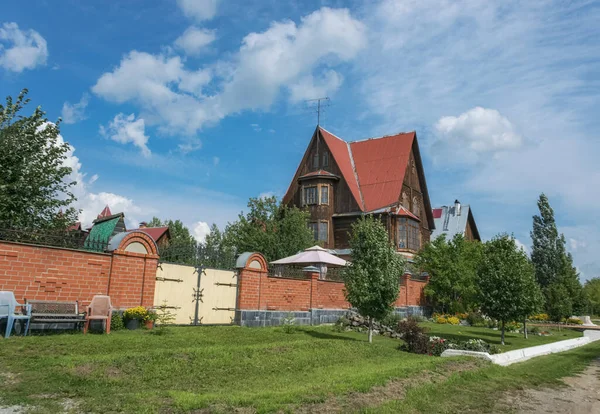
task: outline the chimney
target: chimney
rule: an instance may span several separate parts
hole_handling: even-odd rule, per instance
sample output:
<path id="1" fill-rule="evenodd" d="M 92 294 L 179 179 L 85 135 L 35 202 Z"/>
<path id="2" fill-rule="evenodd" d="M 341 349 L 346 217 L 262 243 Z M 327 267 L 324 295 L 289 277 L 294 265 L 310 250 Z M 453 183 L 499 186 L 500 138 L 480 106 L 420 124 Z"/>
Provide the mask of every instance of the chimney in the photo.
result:
<path id="1" fill-rule="evenodd" d="M 143 221 L 139 223 L 139 228 L 146 228 L 147 226 L 147 222 Z"/>
<path id="2" fill-rule="evenodd" d="M 455 200 L 455 216 L 460 216 L 461 214 L 461 205 L 459 201 L 460 200 Z"/>

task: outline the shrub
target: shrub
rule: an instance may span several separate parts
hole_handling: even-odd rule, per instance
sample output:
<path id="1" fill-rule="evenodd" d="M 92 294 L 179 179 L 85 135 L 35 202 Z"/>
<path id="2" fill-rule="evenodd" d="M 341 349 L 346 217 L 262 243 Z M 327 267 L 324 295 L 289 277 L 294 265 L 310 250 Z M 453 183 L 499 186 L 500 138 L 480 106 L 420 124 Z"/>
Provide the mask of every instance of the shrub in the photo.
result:
<path id="1" fill-rule="evenodd" d="M 111 316 L 111 318 L 110 327 L 112 331 L 115 331 L 124 329 L 125 327 L 122 315 L 118 312 L 113 312 Z"/>
<path id="2" fill-rule="evenodd" d="M 147 309 L 142 306 L 138 306 L 132 308 L 126 309 L 124 313 L 123 314 L 123 318 L 126 320 L 132 320 L 136 319 L 142 321 L 147 317 L 148 313 Z"/>
<path id="3" fill-rule="evenodd" d="M 548 321 L 549 319 L 549 318 L 548 314 L 543 313 L 541 314 L 534 315 L 529 318 L 530 321 Z"/>
<path id="4" fill-rule="evenodd" d="M 497 321 L 493 319 L 489 319 L 488 321 L 487 319 L 487 327 L 493 329 L 498 327 L 498 323 Z"/>
<path id="5" fill-rule="evenodd" d="M 536 334 L 540 333 L 540 331 L 539 327 L 535 326 L 530 329 L 528 327 L 528 331 L 532 334 Z"/>
<path id="6" fill-rule="evenodd" d="M 485 326 L 485 319 L 481 313 L 477 312 L 471 312 L 467 315 L 466 319 L 470 326 Z"/>
<path id="7" fill-rule="evenodd" d="M 380 321 L 380 324 L 384 326 L 393 328 L 397 326 L 398 324 L 402 319 L 402 318 L 399 314 L 395 313 L 389 313 L 387 316 Z"/>
<path id="8" fill-rule="evenodd" d="M 409 352 L 421 354 L 427 354 L 429 351 L 429 338 L 425 333 L 426 329 L 418 325 L 418 321 L 414 318 L 410 317 L 407 320 L 399 322 L 396 328 L 396 331 L 405 342 L 404 349 Z"/>
<path id="9" fill-rule="evenodd" d="M 452 342 L 443 338 L 433 336 L 429 338 L 429 355 L 436 356 L 440 356 L 447 349 L 454 347 Z"/>
<path id="10" fill-rule="evenodd" d="M 347 317 L 343 316 L 342 315 L 335 323 L 332 329 L 336 332 L 344 332 L 346 329 L 350 324 L 350 322 Z"/>
<path id="11" fill-rule="evenodd" d="M 511 321 L 513 322 L 507 322 L 505 325 L 505 330 L 508 332 L 515 332 L 520 330 L 522 326 L 519 322 Z"/>
<path id="12" fill-rule="evenodd" d="M 448 324 L 454 325 L 458 325 L 460 324 L 460 320 L 459 318 L 454 316 L 451 316 L 446 319 Z"/>
<path id="13" fill-rule="evenodd" d="M 436 323 L 441 324 L 445 324 L 447 323 L 447 319 L 443 316 L 440 316 L 435 319 L 435 321 Z"/>
<path id="14" fill-rule="evenodd" d="M 296 323 L 293 313 L 289 312 L 282 320 L 282 328 L 284 332 L 290 334 L 295 332 L 296 330 L 295 321 Z"/>
<path id="15" fill-rule="evenodd" d="M 456 313 L 456 315 L 455 316 L 461 320 L 466 320 L 468 316 L 468 313 Z"/>
<path id="16" fill-rule="evenodd" d="M 569 318 L 566 323 L 569 324 L 573 324 L 582 325 L 583 323 L 583 321 L 581 319 L 577 318 Z"/>

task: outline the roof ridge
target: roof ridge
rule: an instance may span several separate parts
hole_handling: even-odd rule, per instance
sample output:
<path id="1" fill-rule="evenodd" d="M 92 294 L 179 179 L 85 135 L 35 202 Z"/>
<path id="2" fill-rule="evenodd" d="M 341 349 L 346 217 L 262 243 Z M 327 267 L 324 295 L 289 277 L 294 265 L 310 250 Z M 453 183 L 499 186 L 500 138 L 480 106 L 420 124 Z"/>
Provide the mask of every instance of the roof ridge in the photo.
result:
<path id="1" fill-rule="evenodd" d="M 319 128 L 336 138 L 341 141 L 345 143 L 349 143 L 347 141 L 343 139 L 331 132 L 321 126 L 319 126 Z"/>
<path id="2" fill-rule="evenodd" d="M 356 181 L 361 201 L 362 206 L 361 206 L 363 211 L 367 210 L 366 209 L 366 208 L 363 195 L 361 185 L 360 187 L 360 182 L 356 168 L 354 160 L 353 154 L 350 143 L 349 142 L 345 142 L 349 153 L 349 156 L 354 176 L 355 176 Z"/>
<path id="3" fill-rule="evenodd" d="M 416 130 L 411 131 L 399 132 L 394 134 L 386 135 L 375 137 L 364 138 L 362 139 L 352 141 L 348 141 L 348 143 L 356 143 L 363 142 L 371 140 L 376 140 L 386 138 L 394 137 L 399 135 L 408 134 L 416 134 Z"/>

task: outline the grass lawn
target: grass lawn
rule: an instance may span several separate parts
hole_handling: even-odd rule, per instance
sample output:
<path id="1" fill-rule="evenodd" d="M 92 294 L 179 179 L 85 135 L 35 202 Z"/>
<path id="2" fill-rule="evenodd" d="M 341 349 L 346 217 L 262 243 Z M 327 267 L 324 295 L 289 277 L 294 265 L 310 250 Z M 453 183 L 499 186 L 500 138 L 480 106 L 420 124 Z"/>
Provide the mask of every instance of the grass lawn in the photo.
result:
<path id="1" fill-rule="evenodd" d="M 420 325 L 427 327 L 429 336 L 439 336 L 448 339 L 459 341 L 464 341 L 469 339 L 478 338 L 492 344 L 498 345 L 503 352 L 528 347 L 574 338 L 582 336 L 582 333 L 569 329 L 545 329 L 553 334 L 550 336 L 542 336 L 530 334 L 528 339 L 523 338 L 523 334 L 505 332 L 505 345 L 501 346 L 501 331 L 487 328 L 481 328 L 424 322 Z"/>
<path id="2" fill-rule="evenodd" d="M 366 334 L 350 332 L 338 333 L 329 326 L 300 328 L 290 335 L 279 328 L 242 328 L 232 327 L 186 327 L 170 328 L 170 334 L 159 336 L 146 331 L 120 331 L 105 335 L 67 334 L 0 339 L 0 406 L 22 405 L 33 408 L 34 412 L 63 412 L 66 403 L 82 412 L 186 412 L 204 408 L 211 412 L 231 412 L 234 407 L 247 407 L 250 412 L 294 411 L 315 412 L 330 410 L 346 412 L 369 410 L 371 406 L 385 412 L 455 412 L 446 408 L 463 404 L 494 404 L 486 399 L 497 391 L 534 384 L 557 383 L 558 379 L 583 367 L 593 354 L 600 356 L 600 343 L 554 356 L 539 358 L 507 368 L 492 366 L 482 360 L 466 358 L 440 358 L 406 353 L 398 350 L 399 340 L 376 336 L 372 345 L 366 343 Z M 458 327 L 431 324 L 431 334 L 464 338 L 480 337 L 491 342 L 499 341 L 499 332 L 487 329 Z M 524 344 L 531 345 L 566 338 L 556 335 L 548 338 L 533 337 Z M 511 334 L 507 349 L 525 341 Z M 569 338 L 577 335 L 570 331 L 563 331 Z"/>
<path id="3" fill-rule="evenodd" d="M 160 336 L 144 331 L 120 331 L 105 335 L 64 334 L 43 336 L 15 337 L 0 341 L 0 405 L 34 405 L 40 413 L 61 411 L 66 398 L 79 402 L 78 410 L 85 412 L 155 412 L 167 410 L 181 412 L 208 407 L 213 411 L 220 409 L 226 413 L 233 406 L 252 407 L 262 412 L 290 409 L 299 404 L 325 401 L 329 397 L 353 391 L 364 392 L 393 378 L 417 377 L 426 371 L 444 373 L 447 369 L 456 370 L 456 365 L 474 363 L 465 359 L 451 360 L 406 353 L 398 350 L 399 341 L 377 336 L 371 346 L 366 341 L 366 334 L 334 332 L 331 326 L 300 329 L 289 335 L 279 328 L 199 327 L 170 328 L 170 334 Z"/>

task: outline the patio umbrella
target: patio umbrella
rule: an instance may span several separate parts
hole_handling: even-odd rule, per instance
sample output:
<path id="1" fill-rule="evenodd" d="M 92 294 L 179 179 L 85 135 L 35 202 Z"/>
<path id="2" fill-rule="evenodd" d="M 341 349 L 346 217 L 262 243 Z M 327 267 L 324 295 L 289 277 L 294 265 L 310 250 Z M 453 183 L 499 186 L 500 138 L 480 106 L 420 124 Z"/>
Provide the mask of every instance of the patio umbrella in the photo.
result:
<path id="1" fill-rule="evenodd" d="M 314 246 L 303 251 L 295 255 L 284 258 L 271 262 L 271 264 L 279 265 L 310 264 L 325 264 L 331 266 L 345 266 L 347 262 L 340 258 L 331 254 L 325 249 L 319 246 Z"/>

